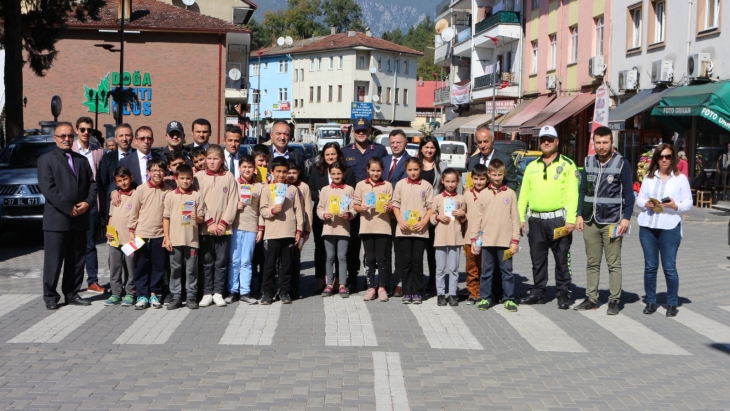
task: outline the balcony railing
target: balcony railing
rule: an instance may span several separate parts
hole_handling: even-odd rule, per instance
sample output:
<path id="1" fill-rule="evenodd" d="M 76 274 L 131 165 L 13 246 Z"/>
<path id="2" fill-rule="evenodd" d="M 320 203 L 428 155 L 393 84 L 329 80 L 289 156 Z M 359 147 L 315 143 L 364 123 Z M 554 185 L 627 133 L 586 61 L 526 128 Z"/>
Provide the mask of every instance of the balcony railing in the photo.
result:
<path id="1" fill-rule="evenodd" d="M 451 56 L 451 43 L 445 43 L 435 49 L 434 54 L 434 64 L 438 63 L 445 60 Z"/>
<path id="2" fill-rule="evenodd" d="M 520 13 L 512 11 L 501 11 L 479 22 L 475 26 L 475 35 L 479 34 L 492 28 L 500 24 L 513 24 L 520 25 Z"/>
<path id="3" fill-rule="evenodd" d="M 437 16 L 448 10 L 451 5 L 452 1 L 450 0 L 443 0 L 443 1 L 439 3 L 436 7 L 436 16 Z"/>
<path id="4" fill-rule="evenodd" d="M 514 73 L 508 72 L 503 72 L 501 73 L 489 74 L 481 76 L 475 78 L 474 83 L 474 90 L 483 88 L 492 87 L 502 84 L 503 82 L 514 83 Z"/>
<path id="5" fill-rule="evenodd" d="M 472 35 L 471 27 L 466 27 L 468 28 L 462 29 L 460 30 L 457 35 L 456 40 L 456 44 L 458 44 L 470 39 Z"/>
<path id="6" fill-rule="evenodd" d="M 446 102 L 450 102 L 450 88 L 449 86 L 445 86 L 437 89 L 434 92 L 434 104 L 442 103 Z"/>

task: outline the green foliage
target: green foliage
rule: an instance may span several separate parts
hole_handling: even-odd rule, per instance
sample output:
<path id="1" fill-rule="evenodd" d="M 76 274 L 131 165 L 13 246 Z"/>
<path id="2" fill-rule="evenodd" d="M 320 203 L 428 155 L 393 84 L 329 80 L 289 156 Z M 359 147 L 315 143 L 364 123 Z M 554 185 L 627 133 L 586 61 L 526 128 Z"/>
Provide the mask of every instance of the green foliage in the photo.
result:
<path id="1" fill-rule="evenodd" d="M 422 51 L 425 55 L 418 59 L 417 77 L 423 77 L 424 80 L 434 80 L 433 73 L 441 73 L 441 69 L 433 63 L 434 58 L 433 41 L 435 34 L 435 23 L 428 16 L 418 23 L 410 27 L 404 35 L 399 28 L 383 33 L 382 38 L 391 42 L 408 47 L 413 49 Z"/>
<path id="2" fill-rule="evenodd" d="M 258 23 L 255 19 L 252 18 L 247 26 L 248 29 L 251 30 L 251 50 L 254 51 L 267 47 L 271 44 L 272 38 L 271 34 L 268 29 L 268 28 L 263 25 Z"/>
<path id="3" fill-rule="evenodd" d="M 353 0 L 324 0 L 322 7 L 324 15 L 323 23 L 328 27 L 335 27 L 338 33 L 342 33 L 351 30 L 364 31 L 366 26 L 362 18 L 362 8 Z"/>

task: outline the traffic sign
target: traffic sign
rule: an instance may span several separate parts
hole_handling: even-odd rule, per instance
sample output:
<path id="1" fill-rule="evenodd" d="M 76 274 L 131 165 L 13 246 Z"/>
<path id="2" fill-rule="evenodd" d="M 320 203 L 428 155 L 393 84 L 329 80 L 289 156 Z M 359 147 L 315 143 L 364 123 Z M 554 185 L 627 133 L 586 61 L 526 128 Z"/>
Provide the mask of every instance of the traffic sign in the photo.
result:
<path id="1" fill-rule="evenodd" d="M 352 102 L 351 107 L 351 119 L 362 118 L 366 119 L 371 120 L 373 116 L 373 107 L 372 103 L 366 102 Z"/>

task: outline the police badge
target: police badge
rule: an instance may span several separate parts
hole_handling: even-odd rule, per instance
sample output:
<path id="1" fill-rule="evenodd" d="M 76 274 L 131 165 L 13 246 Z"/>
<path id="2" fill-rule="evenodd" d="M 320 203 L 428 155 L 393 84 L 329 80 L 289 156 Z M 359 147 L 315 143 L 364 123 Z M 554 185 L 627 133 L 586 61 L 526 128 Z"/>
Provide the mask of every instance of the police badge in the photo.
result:
<path id="1" fill-rule="evenodd" d="M 608 175 L 607 177 L 607 181 L 610 185 L 614 180 L 614 176 L 612 175 Z"/>
<path id="2" fill-rule="evenodd" d="M 562 166 L 558 166 L 556 170 L 556 175 L 555 173 L 554 179 L 557 180 L 562 172 L 563 171 L 563 167 Z"/>

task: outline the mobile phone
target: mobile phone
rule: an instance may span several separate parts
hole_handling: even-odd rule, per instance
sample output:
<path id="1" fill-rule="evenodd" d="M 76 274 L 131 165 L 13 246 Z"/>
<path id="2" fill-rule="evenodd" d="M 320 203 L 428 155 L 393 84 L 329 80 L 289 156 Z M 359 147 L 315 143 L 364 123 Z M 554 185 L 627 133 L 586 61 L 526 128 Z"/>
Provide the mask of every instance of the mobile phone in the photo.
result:
<path id="1" fill-rule="evenodd" d="M 661 202 L 662 204 L 667 203 L 671 201 L 671 198 L 667 197 L 666 197 L 662 199 L 661 198 Z"/>

